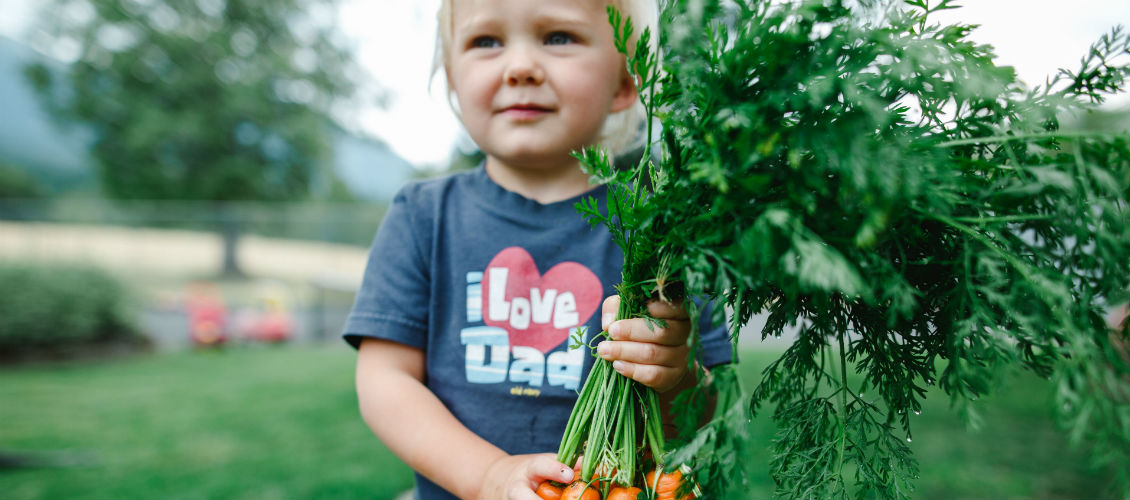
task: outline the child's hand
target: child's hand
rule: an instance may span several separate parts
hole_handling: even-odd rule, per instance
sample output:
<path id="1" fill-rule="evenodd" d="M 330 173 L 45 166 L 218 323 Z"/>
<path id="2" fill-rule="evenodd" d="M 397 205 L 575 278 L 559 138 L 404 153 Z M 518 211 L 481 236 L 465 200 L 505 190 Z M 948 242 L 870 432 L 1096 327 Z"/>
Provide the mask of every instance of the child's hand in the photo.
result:
<path id="1" fill-rule="evenodd" d="M 613 339 L 602 341 L 597 347 L 598 354 L 603 358 L 613 362 L 614 370 L 662 393 L 677 387 L 687 374 L 687 358 L 689 350 L 686 344 L 690 329 L 687 313 L 682 304 L 655 300 L 649 301 L 648 310 L 653 317 L 665 320 L 667 326 L 663 328 L 655 325 L 642 318 L 623 320 L 613 322 L 620 302 L 619 296 L 611 296 L 604 301 L 602 308 L 602 327 Z"/>
<path id="2" fill-rule="evenodd" d="M 516 455 L 507 456 L 497 461 L 489 467 L 478 498 L 489 499 L 528 500 L 540 500 L 535 490 L 541 481 L 548 480 L 568 483 L 574 478 L 574 470 L 557 461 L 555 455 L 551 453 Z"/>

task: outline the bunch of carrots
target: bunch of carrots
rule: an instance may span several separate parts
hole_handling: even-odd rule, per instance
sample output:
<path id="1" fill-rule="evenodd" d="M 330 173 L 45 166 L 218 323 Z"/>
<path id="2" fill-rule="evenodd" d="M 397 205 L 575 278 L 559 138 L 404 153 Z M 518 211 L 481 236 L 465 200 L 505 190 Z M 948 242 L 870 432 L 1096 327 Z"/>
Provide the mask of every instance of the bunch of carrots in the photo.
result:
<path id="1" fill-rule="evenodd" d="M 536 490 L 537 495 L 544 500 L 690 500 L 698 495 L 696 488 L 690 486 L 683 473 L 684 468 L 670 472 L 662 472 L 660 468 L 652 470 L 647 473 L 642 484 L 643 488 L 613 483 L 612 477 L 596 477 L 589 481 L 578 479 L 567 485 L 553 481 L 543 481 Z"/>
<path id="2" fill-rule="evenodd" d="M 616 372 L 607 360 L 594 355 L 594 364 L 574 406 L 561 441 L 557 458 L 561 463 L 577 465 L 576 479 L 567 485 L 551 481 L 543 481 L 535 492 L 544 500 L 689 500 L 698 496 L 697 489 L 688 477 L 691 471 L 686 465 L 672 471 L 665 471 L 661 462 L 665 455 L 661 413 L 657 394 L 651 389 Z M 639 314 L 640 299 L 622 291 L 622 300 L 617 319 Z"/>

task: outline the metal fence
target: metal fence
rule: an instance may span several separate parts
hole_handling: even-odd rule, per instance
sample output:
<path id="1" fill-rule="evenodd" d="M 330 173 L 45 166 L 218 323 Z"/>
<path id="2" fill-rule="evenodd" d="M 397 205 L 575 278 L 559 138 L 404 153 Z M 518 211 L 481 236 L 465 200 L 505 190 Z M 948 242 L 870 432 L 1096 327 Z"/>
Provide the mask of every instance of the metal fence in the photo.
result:
<path id="1" fill-rule="evenodd" d="M 141 200 L 118 201 L 90 198 L 60 198 L 56 199 L 0 199 L 0 221 L 14 221 L 177 229 L 218 232 L 233 227 L 243 234 L 368 246 L 386 211 L 384 204 L 352 202 L 254 202 L 240 201 L 228 202 Z"/>
<path id="2" fill-rule="evenodd" d="M 369 245 L 385 212 L 385 206 L 365 203 L 296 203 L 145 201 L 118 202 L 88 199 L 26 200 L 0 199 L 0 260 L 38 266 L 79 265 L 101 268 L 135 289 L 137 315 L 142 328 L 161 349 L 192 346 L 192 303 L 204 292 L 222 304 L 230 341 L 253 341 L 253 334 L 267 315 L 283 311 L 289 323 L 289 341 L 333 340 L 339 332 L 364 270 Z M 243 274 L 239 276 L 222 275 L 226 237 L 232 233 L 238 234 L 234 251 Z"/>

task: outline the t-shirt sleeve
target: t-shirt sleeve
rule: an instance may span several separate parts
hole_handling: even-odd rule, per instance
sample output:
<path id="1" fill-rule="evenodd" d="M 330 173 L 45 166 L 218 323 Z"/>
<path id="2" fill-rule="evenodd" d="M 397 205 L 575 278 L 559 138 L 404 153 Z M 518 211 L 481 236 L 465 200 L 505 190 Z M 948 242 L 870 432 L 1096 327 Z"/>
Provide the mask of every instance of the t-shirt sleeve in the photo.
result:
<path id="1" fill-rule="evenodd" d="M 714 302 L 706 302 L 700 313 L 699 324 L 701 351 L 701 360 L 704 366 L 708 368 L 727 363 L 733 362 L 733 351 L 725 322 L 719 325 L 715 325 L 712 320 L 714 306 Z"/>
<path id="2" fill-rule="evenodd" d="M 400 191 L 394 199 L 377 233 L 370 251 L 363 280 L 343 330 L 343 338 L 356 349 L 364 338 L 376 338 L 388 340 L 423 349 L 427 347 L 429 280 L 428 258 L 426 238 L 431 236 L 424 222 L 425 213 L 420 210 L 420 202 L 414 198 L 411 185 Z"/>

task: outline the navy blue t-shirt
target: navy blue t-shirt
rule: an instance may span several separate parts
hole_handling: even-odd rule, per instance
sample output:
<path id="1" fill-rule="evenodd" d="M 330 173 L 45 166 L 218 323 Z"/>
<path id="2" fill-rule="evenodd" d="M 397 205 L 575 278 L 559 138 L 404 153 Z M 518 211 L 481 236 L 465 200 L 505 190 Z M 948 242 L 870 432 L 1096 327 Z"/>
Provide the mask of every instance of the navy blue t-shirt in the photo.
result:
<path id="1" fill-rule="evenodd" d="M 606 187 L 599 186 L 575 198 L 545 205 L 500 187 L 482 168 L 408 185 L 397 194 L 375 238 L 361 287 L 344 329 L 344 338 L 356 348 L 365 337 L 391 340 L 426 351 L 426 385 L 467 428 L 510 454 L 555 452 L 577 394 L 593 360 L 588 348 L 570 349 L 570 336 L 587 326 L 586 343 L 601 328 L 600 307 L 604 298 L 616 293 L 623 256 L 604 228 L 592 228 L 573 208 L 582 197 L 593 196 L 604 206 Z M 722 327 L 703 331 L 703 364 L 707 367 L 730 361 L 731 347 Z M 456 498 L 417 473 L 417 499 Z"/>

